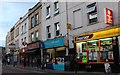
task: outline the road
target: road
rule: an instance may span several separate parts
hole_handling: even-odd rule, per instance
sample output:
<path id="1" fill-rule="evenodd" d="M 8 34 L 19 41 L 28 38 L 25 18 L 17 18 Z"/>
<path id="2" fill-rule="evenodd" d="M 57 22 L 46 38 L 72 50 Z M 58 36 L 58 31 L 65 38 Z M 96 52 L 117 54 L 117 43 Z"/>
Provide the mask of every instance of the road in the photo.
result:
<path id="1" fill-rule="evenodd" d="M 93 73 L 89 72 L 85 72 L 81 73 L 83 72 L 77 74 L 73 73 L 66 72 L 62 73 L 64 72 L 60 73 L 53 72 L 43 71 L 34 71 L 28 70 L 17 68 L 12 67 L 8 66 L 3 66 L 2 75 L 109 75 L 104 73 L 95 73 L 91 72 Z M 116 75 L 120 75 L 120 74 L 110 74 L 110 75 Z"/>

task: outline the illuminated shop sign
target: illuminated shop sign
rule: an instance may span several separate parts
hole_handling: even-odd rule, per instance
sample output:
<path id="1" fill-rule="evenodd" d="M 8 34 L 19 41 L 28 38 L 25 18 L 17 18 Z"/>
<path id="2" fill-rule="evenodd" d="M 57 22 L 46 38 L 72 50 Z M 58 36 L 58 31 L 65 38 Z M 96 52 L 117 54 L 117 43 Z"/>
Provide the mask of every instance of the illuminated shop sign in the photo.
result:
<path id="1" fill-rule="evenodd" d="M 119 36 L 120 34 L 120 30 L 119 32 L 120 28 L 119 26 L 119 28 L 115 28 L 102 31 L 92 33 L 88 33 L 87 35 L 84 34 L 83 36 L 83 34 L 79 36 L 75 36 L 74 39 L 75 42 L 80 42 L 88 40 L 92 40 L 104 38 L 110 37 Z"/>
<path id="2" fill-rule="evenodd" d="M 93 37 L 93 34 L 88 34 L 90 35 L 79 36 L 75 38 L 75 41 L 85 40 L 89 39 Z"/>
<path id="3" fill-rule="evenodd" d="M 112 10 L 111 10 L 107 8 L 104 9 L 105 17 L 105 23 L 107 24 L 111 24 L 109 25 L 113 24 L 113 14 Z"/>

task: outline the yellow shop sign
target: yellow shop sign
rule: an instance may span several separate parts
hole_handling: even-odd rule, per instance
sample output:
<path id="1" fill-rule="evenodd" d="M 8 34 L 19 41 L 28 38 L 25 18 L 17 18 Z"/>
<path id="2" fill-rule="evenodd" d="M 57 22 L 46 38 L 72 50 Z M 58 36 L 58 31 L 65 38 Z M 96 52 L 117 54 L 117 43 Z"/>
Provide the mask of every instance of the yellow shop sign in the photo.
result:
<path id="1" fill-rule="evenodd" d="M 120 35 L 120 28 L 112 28 L 114 29 L 110 29 L 97 32 L 90 33 L 83 35 L 83 34 L 79 36 L 75 36 L 74 39 L 75 42 L 79 42 L 88 40 L 92 40 L 96 39 L 105 38 L 109 37 L 118 36 Z"/>

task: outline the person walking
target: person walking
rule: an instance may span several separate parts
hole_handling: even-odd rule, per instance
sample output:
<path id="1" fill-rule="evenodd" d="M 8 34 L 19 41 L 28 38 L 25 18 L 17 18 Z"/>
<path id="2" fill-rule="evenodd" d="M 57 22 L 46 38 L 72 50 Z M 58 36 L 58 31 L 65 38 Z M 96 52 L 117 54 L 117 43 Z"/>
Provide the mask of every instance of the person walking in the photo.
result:
<path id="1" fill-rule="evenodd" d="M 77 55 L 76 53 L 74 60 L 75 69 L 74 67 L 75 74 L 77 74 L 78 66 L 78 60 Z"/>

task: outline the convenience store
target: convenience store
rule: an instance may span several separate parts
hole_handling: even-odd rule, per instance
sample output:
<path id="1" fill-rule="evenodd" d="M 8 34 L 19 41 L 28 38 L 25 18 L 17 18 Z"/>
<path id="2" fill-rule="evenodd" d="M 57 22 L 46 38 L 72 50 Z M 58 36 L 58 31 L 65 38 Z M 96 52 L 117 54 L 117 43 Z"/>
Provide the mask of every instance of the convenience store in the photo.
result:
<path id="1" fill-rule="evenodd" d="M 85 69 L 86 65 L 91 65 L 91 69 L 96 70 L 97 70 L 98 67 L 100 71 L 101 70 L 103 71 L 104 64 L 106 63 L 106 58 L 111 65 L 112 69 L 116 69 L 114 68 L 118 69 L 117 65 L 118 66 L 119 66 L 120 58 L 120 27 L 116 27 L 118 28 L 112 28 L 108 29 L 95 32 L 91 32 L 89 33 L 79 35 L 74 37 L 74 41 L 76 46 L 76 51 L 78 55 L 79 60 L 78 61 L 79 65 L 79 69 L 83 69 L 81 70 Z"/>

